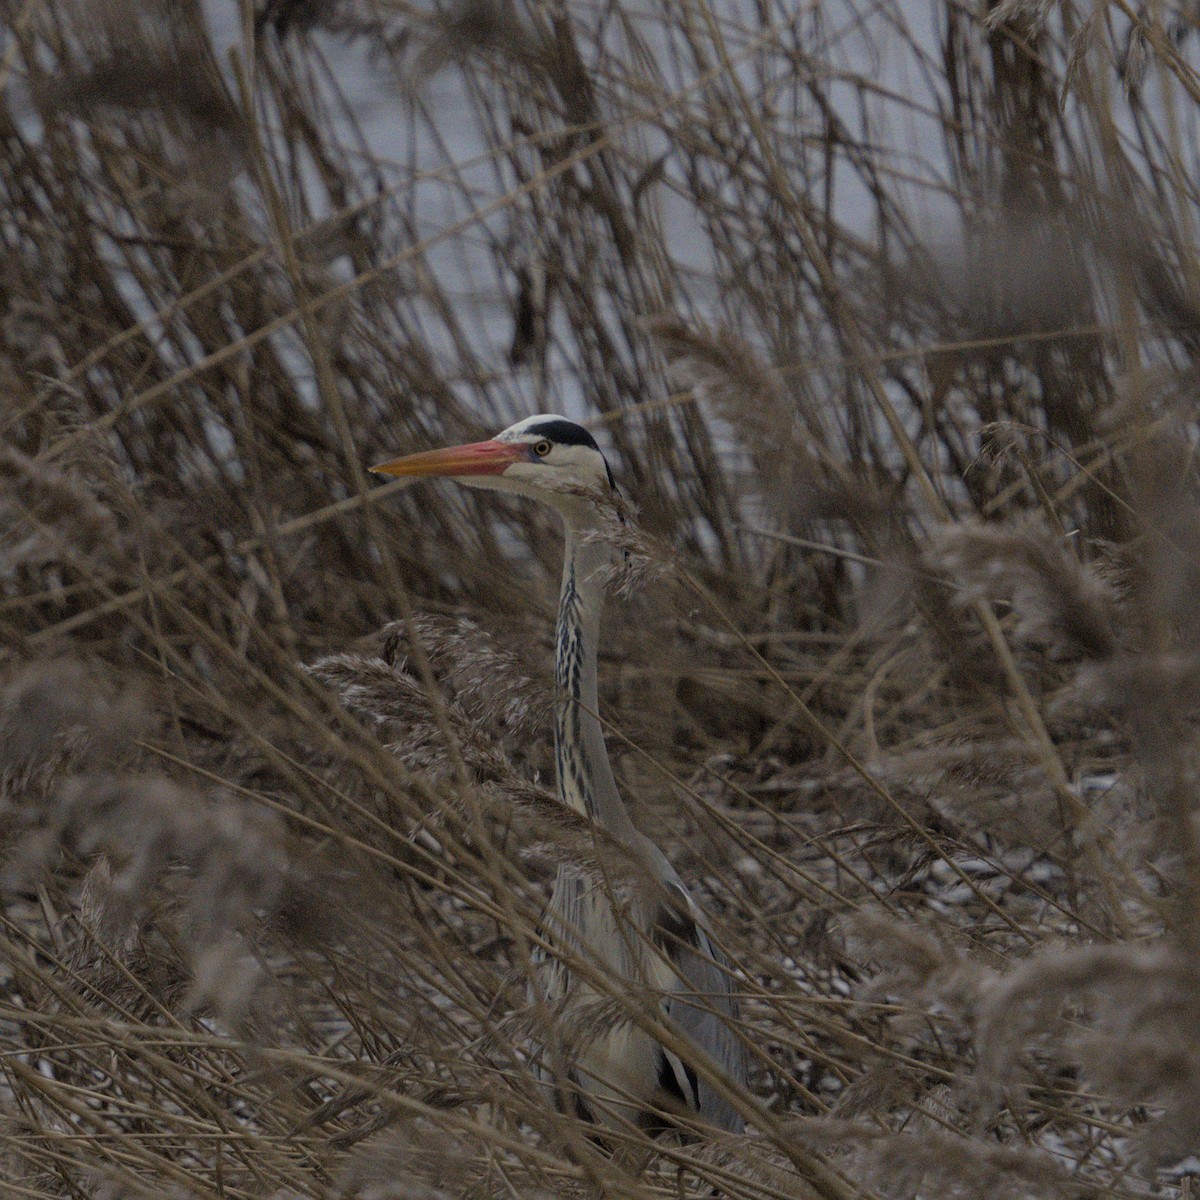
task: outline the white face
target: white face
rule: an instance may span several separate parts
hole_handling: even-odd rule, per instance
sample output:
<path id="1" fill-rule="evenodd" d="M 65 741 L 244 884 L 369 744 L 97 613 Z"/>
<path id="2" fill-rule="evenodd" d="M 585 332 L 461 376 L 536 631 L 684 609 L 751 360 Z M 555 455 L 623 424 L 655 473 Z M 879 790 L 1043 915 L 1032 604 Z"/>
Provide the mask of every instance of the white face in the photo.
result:
<path id="1" fill-rule="evenodd" d="M 498 486 L 502 489 L 547 498 L 546 494 L 564 494 L 575 488 L 590 489 L 612 481 L 606 461 L 594 444 L 587 444 L 582 440 L 591 438 L 582 427 L 561 417 L 550 415 L 537 415 L 518 422 L 496 435 L 496 442 L 527 447 L 527 457 L 512 464 L 499 476 L 461 481 L 479 486 Z"/>

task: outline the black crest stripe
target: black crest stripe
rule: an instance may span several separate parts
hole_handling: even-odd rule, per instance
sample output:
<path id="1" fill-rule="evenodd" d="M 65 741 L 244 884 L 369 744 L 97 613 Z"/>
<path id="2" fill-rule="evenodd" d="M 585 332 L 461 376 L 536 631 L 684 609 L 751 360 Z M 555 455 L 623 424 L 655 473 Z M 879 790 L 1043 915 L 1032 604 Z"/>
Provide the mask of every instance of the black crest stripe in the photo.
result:
<path id="1" fill-rule="evenodd" d="M 527 426 L 524 433 L 544 437 L 558 445 L 580 445 L 599 450 L 598 445 L 589 431 L 576 423 L 560 418 L 552 418 Z"/>

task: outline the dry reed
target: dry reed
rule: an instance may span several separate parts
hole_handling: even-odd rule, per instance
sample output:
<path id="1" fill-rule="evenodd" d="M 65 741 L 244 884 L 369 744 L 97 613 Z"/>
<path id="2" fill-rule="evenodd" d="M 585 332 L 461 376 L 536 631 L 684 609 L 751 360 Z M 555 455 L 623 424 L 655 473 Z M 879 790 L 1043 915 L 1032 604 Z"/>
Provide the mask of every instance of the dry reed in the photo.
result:
<path id="1" fill-rule="evenodd" d="M 320 1198 L 978 1196 L 1188 1195 L 1200 1136 L 1200 836 L 1197 832 L 1200 510 L 1193 397 L 1200 337 L 1193 154 L 1200 90 L 1191 17 L 1169 5 L 1092 9 L 1021 1 L 929 9 L 931 39 L 905 6 L 462 3 L 13 0 L 3 20 L 0 557 L 0 1179 L 14 1197 Z M 481 435 L 533 410 L 565 411 L 597 427 L 624 495 L 599 534 L 618 548 L 600 672 L 611 749 L 635 816 L 693 884 L 736 971 L 750 1072 L 746 1136 L 648 1141 L 634 1129 L 612 1155 L 547 1106 L 528 1069 L 532 1044 L 560 1031 L 524 990 L 549 882 L 560 862 L 580 863 L 619 897 L 643 883 L 627 856 L 553 799 L 549 678 L 560 541 L 544 512 L 439 486 L 374 488 L 364 466 L 393 454 Z M 600 978 L 593 1022 L 656 1019 L 653 995 Z M 343 66 L 362 71 L 394 131 L 386 154 L 364 139 Z"/>

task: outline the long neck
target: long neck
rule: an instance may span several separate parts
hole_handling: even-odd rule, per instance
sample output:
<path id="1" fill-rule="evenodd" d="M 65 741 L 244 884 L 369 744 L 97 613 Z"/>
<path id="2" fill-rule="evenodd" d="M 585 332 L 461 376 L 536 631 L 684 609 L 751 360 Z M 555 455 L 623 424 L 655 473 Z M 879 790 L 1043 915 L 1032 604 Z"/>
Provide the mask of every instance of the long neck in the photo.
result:
<path id="1" fill-rule="evenodd" d="M 622 801 L 610 765 L 597 708 L 597 650 L 605 587 L 598 575 L 610 560 L 610 550 L 600 542 L 582 541 L 579 528 L 568 519 L 562 584 L 556 631 L 556 702 L 555 741 L 558 797 L 565 803 L 596 821 L 622 840 L 631 841 L 634 829 Z"/>

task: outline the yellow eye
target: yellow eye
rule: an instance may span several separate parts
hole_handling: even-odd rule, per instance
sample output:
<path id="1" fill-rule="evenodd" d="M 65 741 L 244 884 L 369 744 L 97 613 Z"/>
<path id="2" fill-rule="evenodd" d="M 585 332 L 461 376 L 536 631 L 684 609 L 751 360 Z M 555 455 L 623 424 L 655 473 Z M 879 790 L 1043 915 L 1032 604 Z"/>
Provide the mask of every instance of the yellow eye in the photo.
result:
<path id="1" fill-rule="evenodd" d="M 552 448 L 552 444 L 547 440 L 541 440 L 533 444 L 533 453 L 539 457 L 544 457 L 548 455 Z"/>

